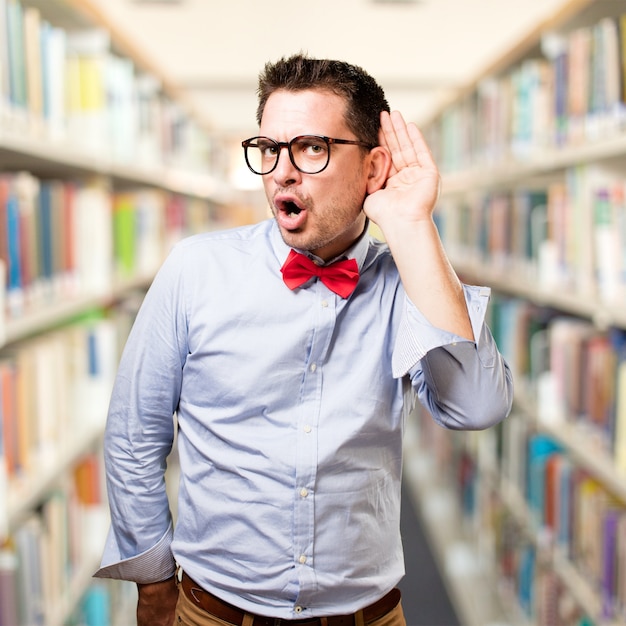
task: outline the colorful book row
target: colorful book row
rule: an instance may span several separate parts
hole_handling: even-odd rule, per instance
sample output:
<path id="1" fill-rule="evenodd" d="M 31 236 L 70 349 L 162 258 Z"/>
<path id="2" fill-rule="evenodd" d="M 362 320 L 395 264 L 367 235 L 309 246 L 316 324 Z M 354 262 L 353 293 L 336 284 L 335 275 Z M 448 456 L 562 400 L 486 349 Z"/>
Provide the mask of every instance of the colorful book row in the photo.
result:
<path id="1" fill-rule="evenodd" d="M 614 465 L 616 472 L 626 478 L 626 330 L 617 328 L 600 330 L 590 321 L 563 315 L 553 310 L 537 306 L 520 299 L 495 296 L 492 300 L 490 315 L 494 336 L 502 352 L 515 373 L 517 391 L 521 397 L 533 398 L 533 408 L 540 422 L 571 425 L 584 435 L 590 446 L 590 456 L 595 454 L 606 455 Z"/>
<path id="2" fill-rule="evenodd" d="M 507 276 L 514 275 L 520 283 L 546 290 L 554 289 L 593 298 L 608 305 L 622 305 L 626 300 L 626 179 L 598 167 L 586 165 L 568 169 L 563 180 L 556 181 L 544 187 L 528 188 L 478 193 L 464 199 L 450 198 L 443 200 L 437 210 L 437 221 L 451 258 L 494 266 Z"/>
<path id="3" fill-rule="evenodd" d="M 65 475 L 59 478 L 56 486 L 41 504 L 12 534 L 0 547 L 0 626 L 31 626 L 37 624 L 65 623 L 68 612 L 65 608 L 82 579 L 88 581 L 92 572 L 85 572 L 85 565 L 95 567 L 105 540 L 108 519 L 103 499 L 103 488 L 100 456 L 89 452 Z M 102 591 L 95 588 L 86 594 L 82 612 L 88 615 L 96 603 L 101 618 L 110 613 L 110 609 L 102 600 Z"/>
<path id="4" fill-rule="evenodd" d="M 610 626 L 623 622 L 626 616 L 626 503 L 618 500 L 587 472 L 570 459 L 559 443 L 547 436 L 536 433 L 525 417 L 515 413 L 495 429 L 477 433 L 445 433 L 433 431 L 426 417 L 421 424 L 424 451 L 433 456 L 441 476 L 445 475 L 456 492 L 465 530 L 471 529 L 481 558 L 497 567 L 494 573 L 500 595 L 513 623 L 531 623 L 537 626 Z"/>
<path id="5" fill-rule="evenodd" d="M 545 568 L 546 562 L 559 573 L 559 562 L 573 563 L 578 578 L 583 579 L 595 596 L 596 614 L 591 616 L 600 623 L 620 623 L 626 616 L 626 504 L 609 493 L 603 485 L 570 459 L 559 443 L 548 436 L 529 432 L 524 426 L 505 424 L 502 430 L 504 456 L 501 468 L 502 475 L 525 500 L 527 511 L 513 511 L 513 516 L 526 535 L 535 537 L 530 547 L 542 555 Z M 529 574 L 538 575 L 541 564 L 540 559 L 536 569 L 531 568 Z M 534 586 L 528 581 L 518 583 L 530 590 Z M 512 416 L 510 421 L 524 421 L 520 416 Z M 535 600 L 541 602 L 541 593 L 535 592 Z M 500 561 L 505 565 L 509 557 L 504 550 L 505 558 Z M 558 586 L 568 586 L 566 580 L 561 580 Z M 502 531 L 496 528 L 496 535 L 502 537 Z M 561 573 L 561 578 L 567 578 L 566 574 Z M 517 572 L 517 580 L 523 579 Z"/>
<path id="6" fill-rule="evenodd" d="M 44 471 L 46 467 L 53 467 L 64 444 L 104 423 L 109 395 L 118 361 L 122 334 L 130 326 L 129 315 L 118 314 L 117 319 L 104 317 L 99 311 L 75 323 L 19 343 L 2 351 L 0 355 L 0 462 L 2 474 L 7 477 L 9 490 L 13 481 L 27 482 L 34 473 Z"/>
<path id="7" fill-rule="evenodd" d="M 102 182 L 75 183 L 66 181 L 37 179 L 27 172 L 0 175 L 0 267 L 5 269 L 0 284 L 6 284 L 6 317 L 10 319 L 41 310 L 54 303 L 84 296 L 109 294 L 116 281 L 136 277 L 149 279 L 157 269 L 174 242 L 185 236 L 211 228 L 217 219 L 215 206 L 206 200 L 192 198 L 154 189 L 114 193 Z"/>
<path id="8" fill-rule="evenodd" d="M 108 156 L 118 163 L 127 163 L 144 167 L 165 166 L 206 173 L 209 164 L 211 147 L 207 135 L 183 108 L 163 93 L 158 79 L 140 71 L 131 60 L 113 53 L 109 33 L 99 28 L 80 30 L 49 22 L 39 9 L 19 0 L 0 0 L 0 118 L 8 131 L 20 126 L 35 137 L 50 137 L 94 152 L 101 158 Z M 49 9 L 51 19 L 59 16 L 52 5 Z"/>
<path id="9" fill-rule="evenodd" d="M 446 173 L 469 170 L 487 165 L 497 165 L 507 161 L 528 159 L 548 148 L 577 145 L 590 140 L 610 137 L 623 130 L 626 119 L 624 80 L 626 73 L 626 15 L 606 16 L 591 25 L 578 26 L 569 32 L 545 34 L 541 43 L 541 54 L 526 59 L 502 74 L 485 78 L 472 93 L 444 111 L 427 130 L 429 141 L 442 171 Z"/>

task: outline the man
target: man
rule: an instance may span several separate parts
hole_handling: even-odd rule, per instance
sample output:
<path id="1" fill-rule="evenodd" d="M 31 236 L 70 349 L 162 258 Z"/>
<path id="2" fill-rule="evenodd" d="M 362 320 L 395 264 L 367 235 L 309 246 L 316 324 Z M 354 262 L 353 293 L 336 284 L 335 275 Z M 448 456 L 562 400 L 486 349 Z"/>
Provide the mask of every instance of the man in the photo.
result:
<path id="1" fill-rule="evenodd" d="M 297 55 L 266 66 L 259 83 L 259 136 L 243 142 L 247 164 L 261 177 L 275 219 L 240 229 L 191 237 L 176 246 L 158 274 L 139 313 L 122 358 L 110 406 L 105 447 L 112 525 L 99 575 L 137 581 L 139 624 L 241 624 L 361 625 L 405 624 L 396 586 L 404 571 L 399 525 L 403 422 L 417 398 L 441 425 L 455 429 L 483 429 L 503 419 L 511 409 L 511 375 L 484 323 L 489 290 L 461 285 L 448 262 L 431 216 L 440 190 L 438 170 L 418 129 L 390 111 L 381 87 L 359 67 Z M 174 438 L 173 413 L 177 416 L 181 478 L 176 527 L 173 531 L 162 473 Z M 386 239 L 385 245 L 368 236 L 368 219 L 378 224 Z"/>

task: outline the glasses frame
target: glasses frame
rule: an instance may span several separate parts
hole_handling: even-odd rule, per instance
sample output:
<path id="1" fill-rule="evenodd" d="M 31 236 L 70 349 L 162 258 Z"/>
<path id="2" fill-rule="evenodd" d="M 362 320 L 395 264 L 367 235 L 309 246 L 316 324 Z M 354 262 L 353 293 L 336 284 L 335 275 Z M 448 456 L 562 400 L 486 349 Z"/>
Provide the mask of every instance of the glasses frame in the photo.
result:
<path id="1" fill-rule="evenodd" d="M 256 136 L 242 141 L 242 146 L 244 149 L 244 155 L 246 163 L 251 172 L 258 175 L 264 176 L 274 171 L 278 165 L 281 152 L 283 148 L 287 148 L 288 153 L 291 163 L 300 173 L 313 175 L 320 173 L 328 167 L 330 161 L 331 151 L 330 145 L 335 144 L 356 145 L 371 149 L 376 147 L 363 141 L 334 138 L 321 135 L 305 134 L 294 137 L 289 142 L 280 142 L 265 136 Z M 292 151 L 292 144 L 307 137 L 318 139 L 324 141 L 327 147 L 327 159 L 325 165 L 320 169 L 314 172 L 308 172 L 302 169 L 296 164 Z M 251 165 L 248 156 L 248 148 L 255 147 L 255 142 L 260 139 L 264 139 L 278 147 L 274 165 L 266 172 L 257 172 Z"/>

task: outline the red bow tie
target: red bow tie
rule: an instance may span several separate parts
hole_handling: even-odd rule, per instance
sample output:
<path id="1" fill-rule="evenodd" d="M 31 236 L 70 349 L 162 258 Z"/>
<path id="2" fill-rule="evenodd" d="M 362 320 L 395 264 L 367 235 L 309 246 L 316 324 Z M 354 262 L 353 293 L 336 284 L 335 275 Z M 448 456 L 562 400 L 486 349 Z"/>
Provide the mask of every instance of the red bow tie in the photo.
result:
<path id="1" fill-rule="evenodd" d="M 316 275 L 329 289 L 346 299 L 354 290 L 359 278 L 358 264 L 355 259 L 349 259 L 338 261 L 327 266 L 318 266 L 310 259 L 304 255 L 291 250 L 287 259 L 281 269 L 285 284 L 292 290 L 302 285 Z"/>

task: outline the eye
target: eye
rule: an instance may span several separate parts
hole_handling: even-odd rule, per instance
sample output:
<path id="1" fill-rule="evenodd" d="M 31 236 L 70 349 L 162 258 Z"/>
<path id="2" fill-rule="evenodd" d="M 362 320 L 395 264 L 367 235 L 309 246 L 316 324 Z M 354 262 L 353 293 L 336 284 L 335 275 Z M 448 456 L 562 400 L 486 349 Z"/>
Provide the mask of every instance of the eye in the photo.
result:
<path id="1" fill-rule="evenodd" d="M 266 157 L 272 157 L 276 155 L 278 151 L 278 147 L 276 143 L 266 140 L 259 140 L 256 145 L 261 154 Z"/>
<path id="2" fill-rule="evenodd" d="M 327 153 L 327 146 L 324 140 L 313 136 L 300 137 L 296 144 L 299 151 L 305 156 L 311 157 L 316 156 L 325 156 Z"/>

